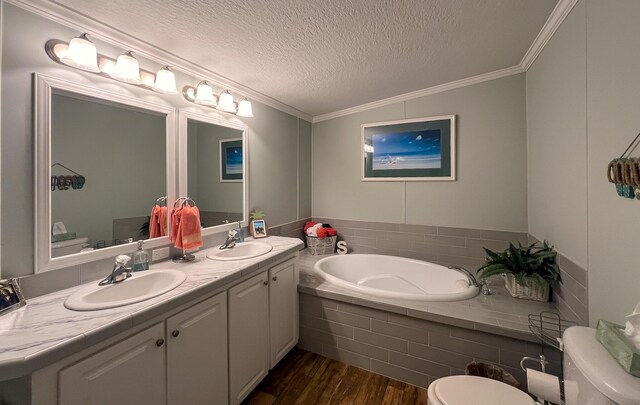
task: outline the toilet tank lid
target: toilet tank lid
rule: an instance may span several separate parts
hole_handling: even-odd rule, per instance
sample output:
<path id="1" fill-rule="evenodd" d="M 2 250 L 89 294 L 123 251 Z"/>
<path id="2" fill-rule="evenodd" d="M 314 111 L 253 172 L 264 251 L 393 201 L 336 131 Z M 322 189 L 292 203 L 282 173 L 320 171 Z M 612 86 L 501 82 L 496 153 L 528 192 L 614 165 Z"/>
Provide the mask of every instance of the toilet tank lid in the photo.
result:
<path id="1" fill-rule="evenodd" d="M 621 405 L 638 404 L 640 396 L 640 379 L 625 372 L 622 368 L 601 344 L 596 340 L 596 330 L 592 328 L 576 326 L 567 329 L 564 333 L 563 338 L 565 351 L 571 358 L 576 366 L 593 386 L 604 395 Z"/>
<path id="2" fill-rule="evenodd" d="M 84 244 L 88 242 L 88 237 L 82 237 L 80 238 L 72 239 L 63 241 L 55 242 L 51 244 L 52 249 L 53 248 L 59 248 L 71 246 Z"/>

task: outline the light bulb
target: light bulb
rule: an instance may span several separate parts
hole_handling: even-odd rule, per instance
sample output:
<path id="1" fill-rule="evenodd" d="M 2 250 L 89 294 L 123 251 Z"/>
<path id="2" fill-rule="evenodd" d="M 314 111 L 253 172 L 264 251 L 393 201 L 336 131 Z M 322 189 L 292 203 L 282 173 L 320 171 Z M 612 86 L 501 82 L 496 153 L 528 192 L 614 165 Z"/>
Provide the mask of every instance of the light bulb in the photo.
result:
<path id="1" fill-rule="evenodd" d="M 92 72 L 99 72 L 97 61 L 97 51 L 95 45 L 87 38 L 86 34 L 81 34 L 80 36 L 72 39 L 69 44 L 66 54 L 60 60 L 67 65 L 84 70 Z"/>
<path id="2" fill-rule="evenodd" d="M 176 82 L 174 73 L 170 70 L 168 66 L 164 67 L 158 71 L 155 78 L 155 82 L 152 89 L 157 92 L 165 94 L 177 94 Z"/>
<path id="3" fill-rule="evenodd" d="M 216 100 L 213 91 L 212 87 L 205 81 L 203 81 L 198 84 L 196 89 L 194 103 L 202 105 L 211 106 L 216 106 Z"/>
<path id="4" fill-rule="evenodd" d="M 233 113 L 236 111 L 235 104 L 233 100 L 233 97 L 228 90 L 225 90 L 224 92 L 220 94 L 218 102 L 217 109 L 221 110 L 221 111 Z"/>
<path id="5" fill-rule="evenodd" d="M 139 67 L 139 63 L 135 57 L 133 57 L 132 52 L 128 51 L 118 57 L 113 73 L 111 73 L 111 77 L 117 80 L 128 83 L 135 84 L 139 84 L 141 83 Z"/>
<path id="6" fill-rule="evenodd" d="M 253 117 L 252 109 L 252 105 L 250 101 L 245 98 L 238 103 L 238 107 L 236 115 L 243 117 Z"/>

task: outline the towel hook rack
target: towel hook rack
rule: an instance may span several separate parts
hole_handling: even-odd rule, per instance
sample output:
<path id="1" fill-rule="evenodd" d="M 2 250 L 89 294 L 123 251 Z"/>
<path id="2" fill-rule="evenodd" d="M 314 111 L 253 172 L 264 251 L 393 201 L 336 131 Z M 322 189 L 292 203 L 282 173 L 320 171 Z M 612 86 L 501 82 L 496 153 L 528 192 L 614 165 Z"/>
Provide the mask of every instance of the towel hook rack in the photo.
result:
<path id="1" fill-rule="evenodd" d="M 155 205 L 161 206 L 164 204 L 165 207 L 167 205 L 167 201 L 168 197 L 166 196 L 161 196 L 163 197 L 159 197 L 155 202 Z"/>
<path id="2" fill-rule="evenodd" d="M 182 250 L 182 255 L 179 255 L 173 258 L 172 261 L 178 263 L 182 263 L 189 262 L 195 260 L 195 256 L 192 254 L 188 254 L 184 248 L 180 250 Z M 182 209 L 186 204 L 190 202 L 194 206 L 196 205 L 194 200 L 186 196 L 184 197 L 180 197 L 175 200 L 173 207 L 174 211 L 176 209 L 177 205 L 181 204 Z"/>
<path id="3" fill-rule="evenodd" d="M 179 197 L 174 203 L 174 204 L 173 208 L 175 209 L 181 202 L 183 207 L 189 202 L 194 206 L 196 205 L 194 200 L 188 197 Z"/>
<path id="4" fill-rule="evenodd" d="M 86 181 L 86 177 L 64 165 L 57 162 L 53 164 L 52 163 L 51 168 L 55 166 L 59 166 L 74 174 L 73 176 L 68 175 L 62 176 L 51 175 L 51 191 L 53 191 L 57 188 L 59 190 L 67 190 L 71 188 L 75 190 L 78 189 L 82 189 Z"/>

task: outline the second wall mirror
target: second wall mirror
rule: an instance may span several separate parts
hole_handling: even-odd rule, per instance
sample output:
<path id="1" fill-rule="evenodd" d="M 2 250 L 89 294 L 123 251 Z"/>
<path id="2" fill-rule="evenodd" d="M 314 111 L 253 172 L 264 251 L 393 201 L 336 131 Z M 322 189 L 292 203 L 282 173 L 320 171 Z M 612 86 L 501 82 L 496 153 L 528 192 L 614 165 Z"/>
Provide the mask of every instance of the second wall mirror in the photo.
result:
<path id="1" fill-rule="evenodd" d="M 248 211 L 248 154 L 247 127 L 240 120 L 219 118 L 188 111 L 180 111 L 179 139 L 180 161 L 180 195 L 189 197 L 194 200 L 199 208 L 204 234 L 237 227 L 238 221 L 246 226 Z"/>

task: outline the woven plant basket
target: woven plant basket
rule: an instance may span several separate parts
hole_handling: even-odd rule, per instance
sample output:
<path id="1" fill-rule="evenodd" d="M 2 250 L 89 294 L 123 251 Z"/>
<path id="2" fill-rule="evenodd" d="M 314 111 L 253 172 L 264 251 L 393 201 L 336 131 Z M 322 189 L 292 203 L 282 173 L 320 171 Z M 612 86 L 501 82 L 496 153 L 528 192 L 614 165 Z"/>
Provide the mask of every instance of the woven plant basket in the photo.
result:
<path id="1" fill-rule="evenodd" d="M 316 237 L 306 236 L 307 246 L 309 252 L 313 255 L 322 255 L 331 254 L 335 252 L 337 238 L 337 234 L 336 236 L 329 236 L 322 239 Z"/>
<path id="2" fill-rule="evenodd" d="M 550 294 L 550 286 L 547 284 L 542 285 L 533 279 L 525 278 L 525 286 L 521 285 L 516 282 L 516 278 L 511 274 L 502 274 L 505 281 L 505 286 L 512 297 L 517 298 L 537 301 L 548 302 Z"/>

